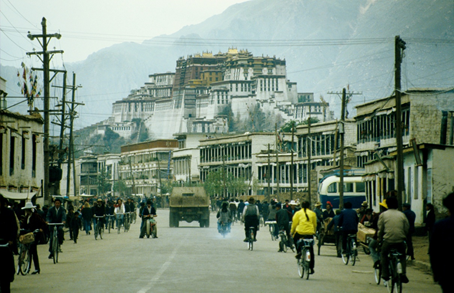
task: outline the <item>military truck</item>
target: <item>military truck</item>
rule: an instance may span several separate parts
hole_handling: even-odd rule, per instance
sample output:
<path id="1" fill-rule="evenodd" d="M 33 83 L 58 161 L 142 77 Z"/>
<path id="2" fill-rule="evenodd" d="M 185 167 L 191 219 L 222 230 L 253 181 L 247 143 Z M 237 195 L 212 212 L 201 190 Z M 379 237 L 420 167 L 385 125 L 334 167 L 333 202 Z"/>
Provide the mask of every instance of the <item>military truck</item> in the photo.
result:
<path id="1" fill-rule="evenodd" d="M 174 187 L 171 195 L 169 199 L 169 205 L 170 209 L 169 218 L 169 227 L 179 227 L 179 221 L 185 221 L 190 223 L 198 220 L 200 227 L 209 227 L 209 223 L 210 213 L 209 208 L 210 200 L 203 187 Z"/>

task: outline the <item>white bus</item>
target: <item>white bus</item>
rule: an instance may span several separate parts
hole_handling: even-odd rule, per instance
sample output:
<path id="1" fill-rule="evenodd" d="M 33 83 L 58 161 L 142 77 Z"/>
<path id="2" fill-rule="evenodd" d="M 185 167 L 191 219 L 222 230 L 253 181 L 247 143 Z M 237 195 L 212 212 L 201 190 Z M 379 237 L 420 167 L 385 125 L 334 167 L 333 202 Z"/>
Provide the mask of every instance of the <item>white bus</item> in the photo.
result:
<path id="1" fill-rule="evenodd" d="M 359 208 L 364 201 L 366 201 L 365 182 L 363 182 L 361 176 L 344 176 L 344 190 L 343 202 L 351 202 L 354 208 Z M 323 178 L 319 185 L 318 194 L 319 200 L 322 204 L 323 209 L 326 205 L 327 201 L 330 201 L 334 209 L 339 208 L 339 187 L 340 177 L 336 175 L 334 175 Z"/>

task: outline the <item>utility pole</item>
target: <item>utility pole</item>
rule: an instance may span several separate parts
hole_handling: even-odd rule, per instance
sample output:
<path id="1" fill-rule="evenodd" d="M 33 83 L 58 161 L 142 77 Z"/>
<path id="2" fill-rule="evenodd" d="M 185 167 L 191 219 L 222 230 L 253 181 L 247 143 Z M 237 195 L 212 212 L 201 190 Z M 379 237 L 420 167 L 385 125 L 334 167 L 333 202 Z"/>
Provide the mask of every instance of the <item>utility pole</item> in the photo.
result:
<path id="1" fill-rule="evenodd" d="M 280 192 L 279 181 L 280 173 L 280 169 L 278 155 L 278 140 L 277 127 L 277 123 L 275 123 L 275 145 L 276 163 L 276 194 L 279 194 Z"/>
<path id="2" fill-rule="evenodd" d="M 307 169 L 308 192 L 308 199 L 310 205 L 311 203 L 311 171 L 312 167 L 311 158 L 311 146 L 312 142 L 311 137 L 311 116 L 309 116 L 308 121 L 308 128 L 307 143 L 307 147 L 308 155 L 307 153 L 308 158 Z"/>
<path id="3" fill-rule="evenodd" d="M 346 96 L 346 90 L 344 87 L 342 93 L 341 120 L 339 132 L 340 138 L 340 170 L 339 197 L 339 209 L 343 209 L 344 204 L 343 200 L 344 184 L 344 135 L 345 131 L 344 126 L 345 118 Z"/>
<path id="4" fill-rule="evenodd" d="M 294 131 L 295 121 L 292 121 L 292 130 L 291 151 L 291 156 L 290 175 L 290 200 L 293 200 L 293 185 L 294 169 L 293 171 L 294 164 L 294 160 L 293 156 L 294 152 L 293 150 L 294 140 Z"/>
<path id="5" fill-rule="evenodd" d="M 50 203 L 49 184 L 49 161 L 50 157 L 49 142 L 50 133 L 49 135 L 49 101 L 50 97 L 49 92 L 49 86 L 50 82 L 49 77 L 49 64 L 51 57 L 52 59 L 54 53 L 63 53 L 63 50 L 53 51 L 48 51 L 47 49 L 49 42 L 52 37 L 61 38 L 61 35 L 57 33 L 55 34 L 47 34 L 46 18 L 43 17 L 41 25 L 42 25 L 42 34 L 38 35 L 33 35 L 29 32 L 27 36 L 31 40 L 37 38 L 40 43 L 42 47 L 43 51 L 41 52 L 27 52 L 27 55 L 37 55 L 43 64 L 43 73 L 44 77 L 43 81 L 44 89 L 44 137 L 43 141 L 44 147 L 44 181 L 43 185 L 44 195 L 44 201 L 48 204 Z M 39 55 L 43 55 L 43 58 L 39 57 Z M 42 38 L 42 41 L 38 39 Z M 52 57 L 48 55 L 52 54 Z"/>
<path id="6" fill-rule="evenodd" d="M 401 65 L 403 52 L 406 48 L 405 43 L 399 36 L 395 36 L 395 89 L 396 111 L 396 134 L 397 156 L 397 191 L 398 209 L 401 210 L 403 202 L 404 181 L 403 160 L 403 153 L 402 130 L 402 125 L 401 118 L 402 120 L 401 109 Z"/>

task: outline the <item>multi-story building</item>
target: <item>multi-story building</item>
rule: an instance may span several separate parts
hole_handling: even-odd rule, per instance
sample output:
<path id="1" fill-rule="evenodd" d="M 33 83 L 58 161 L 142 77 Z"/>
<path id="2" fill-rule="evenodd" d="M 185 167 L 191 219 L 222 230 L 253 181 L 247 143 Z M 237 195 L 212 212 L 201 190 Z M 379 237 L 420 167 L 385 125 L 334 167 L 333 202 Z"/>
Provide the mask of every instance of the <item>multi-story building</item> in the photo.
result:
<path id="1" fill-rule="evenodd" d="M 454 138 L 454 89 L 414 89 L 402 93 L 401 104 L 402 113 L 400 117 L 402 124 L 404 183 L 404 195 L 403 202 L 410 203 L 417 216 L 416 223 L 421 224 L 425 217 L 425 204 L 432 203 L 436 208 L 437 213 L 444 211 L 442 205 L 442 198 L 454 189 L 454 176 L 451 171 L 454 158 L 453 144 Z M 384 199 L 387 192 L 396 188 L 396 109 L 395 96 L 391 96 L 357 106 L 357 149 L 356 153 L 359 166 L 365 166 L 366 193 L 369 201 L 375 209 L 378 209 L 378 204 Z"/>
<path id="2" fill-rule="evenodd" d="M 132 189 L 132 194 L 139 194 L 148 196 L 152 194 L 156 195 L 160 193 L 163 181 L 173 180 L 173 163 L 171 159 L 172 151 L 178 148 L 178 140 L 172 139 L 166 140 L 156 140 L 140 143 L 122 146 L 121 149 L 121 160 L 118 164 L 119 179 L 124 180 L 127 186 Z"/>
<path id="3" fill-rule="evenodd" d="M 97 156 L 89 152 L 85 152 L 84 156 L 82 156 L 75 161 L 77 161 L 76 165 L 79 180 L 79 195 L 92 195 L 94 196 L 99 195 L 98 186 L 98 177 L 99 173 L 98 166 L 98 161 Z"/>
<path id="4" fill-rule="evenodd" d="M 268 114 L 270 119 L 278 119 L 286 121 L 290 119 L 301 120 L 305 119 L 305 113 L 310 112 L 321 121 L 326 121 L 330 119 L 329 105 L 313 102 L 313 94 L 307 93 L 298 93 L 296 83 L 287 80 L 286 71 L 286 61 L 275 57 L 261 56 L 254 56 L 246 50 L 229 49 L 226 53 L 213 54 L 208 52 L 188 56 L 177 60 L 175 73 L 154 74 L 149 76 L 149 82 L 139 89 L 134 91 L 126 98 L 113 104 L 113 116 L 103 123 L 122 136 L 127 137 L 137 130 L 137 119 L 141 120 L 147 128 L 150 136 L 157 138 L 171 138 L 174 133 L 207 133 L 211 132 L 224 133 L 229 131 L 227 122 L 234 117 L 225 116 L 227 108 L 231 109 L 233 116 L 238 119 L 245 120 L 251 119 L 251 113 L 258 108 Z M 311 100 L 305 101 L 302 97 L 310 96 Z"/>
<path id="5" fill-rule="evenodd" d="M 43 157 L 43 121 L 38 112 L 31 115 L 23 115 L 5 110 L 0 110 L 0 191 L 6 198 L 17 199 L 31 199 L 35 196 L 39 197 L 42 194 L 37 192 L 42 188 L 44 172 Z"/>

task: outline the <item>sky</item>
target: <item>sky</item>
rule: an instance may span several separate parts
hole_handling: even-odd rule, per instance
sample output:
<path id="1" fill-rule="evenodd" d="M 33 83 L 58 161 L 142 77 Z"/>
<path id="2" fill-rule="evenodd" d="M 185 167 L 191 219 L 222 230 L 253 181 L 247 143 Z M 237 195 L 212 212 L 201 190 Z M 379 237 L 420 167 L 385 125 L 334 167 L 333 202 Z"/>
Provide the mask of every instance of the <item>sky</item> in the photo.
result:
<path id="1" fill-rule="evenodd" d="M 41 51 L 41 47 L 37 40 L 32 41 L 27 38 L 28 30 L 33 34 L 42 34 L 41 20 L 44 16 L 47 21 L 47 34 L 61 33 L 61 39 L 52 38 L 49 45 L 49 50 L 65 50 L 63 54 L 52 62 L 75 62 L 84 60 L 92 53 L 115 44 L 125 42 L 134 42 L 139 43 L 160 35 L 173 33 L 187 25 L 197 24 L 214 15 L 220 14 L 231 5 L 248 0 L 147 0 L 79 0 L 75 1 L 63 0 L 0 0 L 0 64 L 18 67 L 25 60 L 33 66 L 40 66 L 40 61 L 35 57 L 28 57 L 25 52 Z"/>

